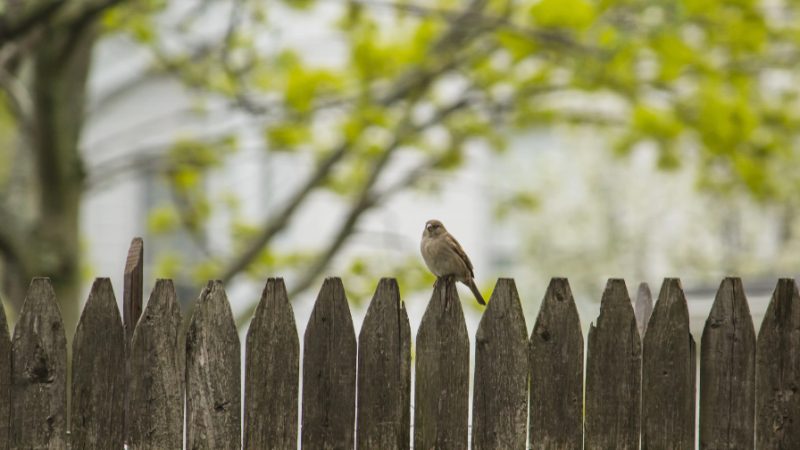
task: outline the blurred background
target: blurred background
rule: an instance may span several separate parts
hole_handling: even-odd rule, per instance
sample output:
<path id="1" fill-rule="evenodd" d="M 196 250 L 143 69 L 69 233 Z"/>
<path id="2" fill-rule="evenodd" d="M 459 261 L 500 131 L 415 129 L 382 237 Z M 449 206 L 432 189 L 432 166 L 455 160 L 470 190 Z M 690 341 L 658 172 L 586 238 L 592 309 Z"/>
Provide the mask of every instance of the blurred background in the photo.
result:
<path id="1" fill-rule="evenodd" d="M 341 275 L 358 325 L 379 278 L 397 276 L 415 334 L 434 282 L 419 256 L 419 242 L 426 219 L 440 218 L 471 256 L 479 286 L 488 299 L 497 276 L 515 278 L 530 331 L 550 277 L 568 276 L 585 328 L 596 318 L 603 288 L 608 277 L 624 278 L 633 297 L 640 282 L 649 282 L 656 298 L 663 277 L 680 277 L 687 294 L 696 341 L 722 276 L 742 276 L 757 327 L 778 277 L 796 277 L 800 254 L 800 181 L 798 140 L 800 127 L 800 5 L 782 0 L 425 0 L 288 0 L 269 2 L 245 0 L 4 0 L 0 6 L 0 295 L 13 325 L 32 276 L 52 277 L 70 337 L 94 276 L 111 277 L 120 302 L 125 255 L 132 236 L 145 238 L 145 297 L 157 277 L 174 277 L 186 311 L 208 279 L 223 279 L 239 326 L 246 328 L 267 276 L 285 277 L 301 334 L 323 277 Z M 481 311 L 467 289 L 460 291 L 472 335 Z"/>

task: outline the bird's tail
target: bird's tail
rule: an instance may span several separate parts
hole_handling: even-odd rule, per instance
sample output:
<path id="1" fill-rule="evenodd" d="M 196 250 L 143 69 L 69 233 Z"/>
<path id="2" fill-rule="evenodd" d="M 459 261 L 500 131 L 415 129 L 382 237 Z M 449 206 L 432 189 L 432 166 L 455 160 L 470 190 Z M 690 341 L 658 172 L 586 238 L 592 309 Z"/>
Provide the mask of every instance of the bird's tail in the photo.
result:
<path id="1" fill-rule="evenodd" d="M 468 286 L 474 295 L 479 304 L 484 305 L 486 305 L 486 303 L 475 283 L 474 279 L 470 278 L 465 284 Z"/>

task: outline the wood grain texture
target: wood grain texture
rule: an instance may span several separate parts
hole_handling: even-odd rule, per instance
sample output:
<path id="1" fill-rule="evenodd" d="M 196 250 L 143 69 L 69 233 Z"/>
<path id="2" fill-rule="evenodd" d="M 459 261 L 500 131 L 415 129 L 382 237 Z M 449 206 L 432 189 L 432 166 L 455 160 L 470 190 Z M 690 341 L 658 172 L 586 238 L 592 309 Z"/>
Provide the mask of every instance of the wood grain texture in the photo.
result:
<path id="1" fill-rule="evenodd" d="M 640 338 L 643 338 L 645 334 L 649 320 L 653 310 L 653 301 L 651 291 L 649 285 L 644 282 L 640 283 L 637 291 L 637 295 L 635 303 L 635 315 Z"/>
<path id="2" fill-rule="evenodd" d="M 586 404 L 585 449 L 638 449 L 640 436 L 641 377 L 642 359 L 641 343 L 637 322 L 624 279 L 609 279 L 601 300 L 600 312 L 596 325 L 591 325 L 588 337 L 586 385 Z"/>
<path id="3" fill-rule="evenodd" d="M 241 449 L 241 367 L 240 342 L 229 303 L 221 281 L 210 281 L 202 291 L 194 308 L 186 337 L 186 431 L 187 449 Z"/>
<path id="4" fill-rule="evenodd" d="M 11 394 L 11 340 L 7 320 L 1 299 L 0 301 L 0 448 L 8 448 L 10 436 L 10 416 Z"/>
<path id="5" fill-rule="evenodd" d="M 800 298 L 794 279 L 779 279 L 758 334 L 756 356 L 756 447 L 760 449 L 796 449 L 800 440 Z"/>
<path id="6" fill-rule="evenodd" d="M 14 417 L 11 424 L 11 449 L 41 448 L 54 449 L 67 449 L 66 434 L 66 377 L 67 357 L 65 333 L 55 294 L 48 278 L 33 278 L 13 334 L 12 347 L 12 359 L 11 410 Z"/>
<path id="7" fill-rule="evenodd" d="M 700 409 L 699 432 L 701 449 L 752 449 L 754 445 L 755 383 L 755 331 L 741 280 L 737 278 L 725 278 L 721 283 L 704 328 L 701 342 L 700 379 Z"/>
<path id="8" fill-rule="evenodd" d="M 284 282 L 282 278 L 270 278 L 266 284 L 248 331 L 246 340 L 244 448 L 253 450 L 270 449 L 297 449 L 298 386 L 299 380 L 299 339 L 293 311 L 288 299 Z"/>
<path id="9" fill-rule="evenodd" d="M 130 389 L 129 442 L 131 449 L 177 449 L 182 447 L 183 439 L 184 370 L 181 366 L 181 357 L 179 347 L 181 316 L 172 280 L 158 279 L 143 313 L 136 327 L 132 341 L 131 358 L 132 375 Z"/>
<path id="10" fill-rule="evenodd" d="M 115 449 L 122 448 L 124 444 L 124 432 L 123 428 L 125 379 L 124 374 L 124 327 L 109 278 L 97 278 L 94 283 L 78 324 L 73 344 L 71 423 L 71 449 Z"/>
<path id="11" fill-rule="evenodd" d="M 398 285 L 395 279 L 383 278 L 379 283 L 368 309 L 360 331 L 358 344 L 357 421 L 357 449 L 408 449 L 410 445 L 410 386 L 411 382 L 410 363 L 410 327 L 405 307 L 400 298 Z"/>
<path id="12" fill-rule="evenodd" d="M 552 278 L 541 306 L 530 339 L 530 433 L 531 449 L 580 449 L 583 441 L 583 357 L 584 345 L 578 312 L 567 280 L 563 278 Z"/>
<path id="13" fill-rule="evenodd" d="M 642 399 L 642 449 L 694 448 L 695 386 L 695 376 L 693 356 L 694 342 L 689 330 L 689 316 L 685 297 L 679 279 L 669 278 L 664 280 L 658 299 L 648 324 L 643 343 Z"/>
<path id="14" fill-rule="evenodd" d="M 143 306 L 143 271 L 144 265 L 143 256 L 143 240 L 139 237 L 134 237 L 130 244 L 126 260 L 123 277 L 123 324 L 125 332 L 125 362 L 124 366 L 125 374 L 124 406 L 124 431 L 126 442 L 128 441 L 129 433 L 128 417 L 129 413 L 129 396 L 131 380 L 131 365 L 130 361 L 131 345 L 134 331 L 141 314 Z"/>
<path id="15" fill-rule="evenodd" d="M 304 337 L 302 414 L 302 432 L 301 439 L 303 448 L 324 449 L 353 449 L 354 443 L 355 400 L 356 376 L 356 339 L 349 307 L 341 280 L 337 278 L 327 278 L 324 283 L 315 303 Z"/>
<path id="16" fill-rule="evenodd" d="M 528 356 L 527 330 L 519 298 L 514 281 L 510 279 L 499 279 L 480 322 L 476 335 L 474 385 L 473 390 L 472 449 L 526 449 L 527 412 Z"/>
<path id="17" fill-rule="evenodd" d="M 415 368 L 414 449 L 467 449 L 468 436 L 469 362 L 470 344 L 462 309 L 454 281 L 439 279 L 435 284 L 433 294 L 424 314 L 416 337 Z"/>

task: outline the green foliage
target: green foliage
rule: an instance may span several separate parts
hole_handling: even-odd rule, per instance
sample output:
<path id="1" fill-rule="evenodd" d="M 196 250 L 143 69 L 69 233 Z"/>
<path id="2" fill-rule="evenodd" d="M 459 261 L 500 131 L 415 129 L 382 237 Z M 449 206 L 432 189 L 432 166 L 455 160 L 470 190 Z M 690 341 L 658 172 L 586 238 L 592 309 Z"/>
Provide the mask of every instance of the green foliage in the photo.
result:
<path id="1" fill-rule="evenodd" d="M 800 153 L 793 150 L 798 138 L 800 85 L 795 76 L 800 41 L 800 23 L 782 19 L 800 14 L 797 4 L 781 4 L 776 14 L 754 0 L 549 0 L 491 1 L 480 10 L 462 15 L 466 3 L 449 0 L 374 5 L 369 2 L 343 2 L 337 6 L 307 0 L 290 0 L 266 6 L 261 2 L 240 2 L 237 15 L 231 14 L 231 2 L 219 2 L 199 8 L 171 29 L 164 13 L 166 1 L 128 2 L 103 16 L 104 30 L 127 34 L 153 52 L 156 68 L 182 82 L 204 105 L 221 100 L 254 117 L 266 150 L 320 163 L 344 147 L 344 154 L 314 188 L 348 204 L 368 183 L 383 157 L 399 148 L 440 171 L 457 170 L 465 161 L 464 148 L 476 143 L 501 152 L 513 133 L 542 127 L 573 126 L 593 130 L 599 143 L 624 158 L 644 147 L 656 148 L 659 168 L 679 171 L 688 159 L 697 165 L 697 186 L 709 192 L 749 196 L 761 202 L 795 201 L 800 185 L 800 172 L 788 169 L 800 163 Z M 242 251 L 261 228 L 238 215 L 241 200 L 230 194 L 212 199 L 204 182 L 238 146 L 234 132 L 223 137 L 183 137 L 166 152 L 166 180 L 174 194 L 174 205 L 152 211 L 148 224 L 154 232 L 171 232 L 181 227 L 199 233 L 216 207 L 226 208 L 233 217 L 229 230 L 235 251 Z M 277 250 L 267 247 L 247 269 L 257 277 L 268 271 L 294 270 L 309 265 L 319 253 L 310 249 Z M 284 40 L 301 16 L 331 18 L 325 37 L 302 43 Z M 359 257 L 345 263 L 350 273 L 364 283 L 347 283 L 355 298 L 368 298 L 376 280 L 372 261 Z M 495 212 L 499 216 L 540 207 L 540 198 L 528 192 L 515 192 L 500 201 Z M 239 18 L 227 32 L 210 38 L 203 20 L 214 16 Z M 414 287 L 433 282 L 403 263 L 397 266 Z M 207 277 L 224 264 L 216 261 L 202 263 L 193 273 Z M 436 189 L 435 177 L 414 179 L 408 189 Z M 434 142 L 425 134 L 433 129 L 443 138 Z M 778 87 L 770 80 L 775 77 L 792 80 Z"/>

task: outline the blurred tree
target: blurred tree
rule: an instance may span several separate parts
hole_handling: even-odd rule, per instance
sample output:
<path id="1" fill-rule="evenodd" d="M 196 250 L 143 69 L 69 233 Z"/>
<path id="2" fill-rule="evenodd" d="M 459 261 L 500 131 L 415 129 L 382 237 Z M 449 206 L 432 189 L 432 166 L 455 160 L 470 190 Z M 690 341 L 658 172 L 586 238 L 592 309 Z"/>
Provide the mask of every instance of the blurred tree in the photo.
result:
<path id="1" fill-rule="evenodd" d="M 184 231 L 201 246 L 208 219 L 222 202 L 209 198 L 202 181 L 207 174 L 221 167 L 238 142 L 236 130 L 180 138 L 154 156 L 130 154 L 92 170 L 79 146 L 92 50 L 99 40 L 125 34 L 152 54 L 155 73 L 177 80 L 198 98 L 223 100 L 230 112 L 250 117 L 262 128 L 264 145 L 269 151 L 308 155 L 316 164 L 292 195 L 259 225 L 242 220 L 231 227 L 233 245 L 224 255 L 211 252 L 193 269 L 196 277 L 230 280 L 244 272 L 279 267 L 302 268 L 292 288 L 296 292 L 310 286 L 339 251 L 364 213 L 396 192 L 419 184 L 426 172 L 458 168 L 466 145 L 481 141 L 499 152 L 512 131 L 561 122 L 593 127 L 624 156 L 644 143 L 657 146 L 661 168 L 676 169 L 687 157 L 699 162 L 698 185 L 715 192 L 745 194 L 757 199 L 795 204 L 800 184 L 797 144 L 799 84 L 795 70 L 800 40 L 798 6 L 792 2 L 739 0 L 473 0 L 469 1 L 291 0 L 268 4 L 252 0 L 174 2 L 104 0 L 7 2 L 0 8 L 0 81 L 4 107 L 0 112 L 0 159 L 0 249 L 4 291 L 18 303 L 31 275 L 53 277 L 67 322 L 75 324 L 79 281 L 78 211 L 87 188 L 112 181 L 129 169 L 145 166 L 163 175 L 173 194 L 173 205 L 153 212 L 149 221 L 154 232 Z M 331 240 L 318 253 L 278 252 L 270 245 L 307 201 L 318 190 L 336 194 L 348 207 Z M 330 18 L 328 51 L 342 53 L 337 62 L 321 64 L 306 56 L 301 42 L 271 42 L 302 23 L 301 16 Z M 417 154 L 417 165 L 390 170 L 399 151 Z M 517 207 L 535 204 L 523 195 Z M 298 10 L 293 20 L 284 20 L 292 10 Z"/>

